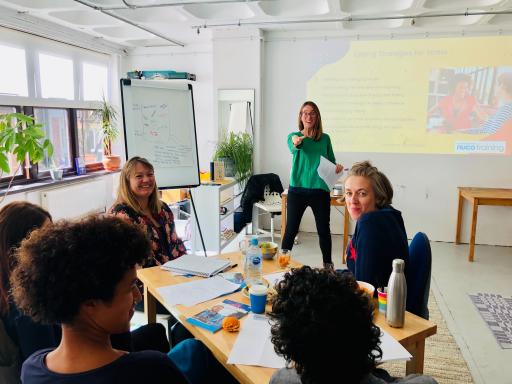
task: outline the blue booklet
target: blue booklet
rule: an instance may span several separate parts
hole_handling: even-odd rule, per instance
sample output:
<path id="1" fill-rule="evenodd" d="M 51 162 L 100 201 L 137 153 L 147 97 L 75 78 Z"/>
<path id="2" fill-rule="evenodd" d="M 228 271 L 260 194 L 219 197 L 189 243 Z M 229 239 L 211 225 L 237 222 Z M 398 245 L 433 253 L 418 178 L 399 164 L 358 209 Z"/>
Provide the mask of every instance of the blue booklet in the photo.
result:
<path id="1" fill-rule="evenodd" d="M 227 299 L 222 302 L 210 308 L 200 312 L 193 316 L 187 319 L 188 322 L 196 326 L 201 327 L 210 331 L 215 332 L 222 328 L 222 321 L 225 317 L 230 316 L 240 319 L 246 315 L 250 310 L 250 306 L 242 303 Z"/>

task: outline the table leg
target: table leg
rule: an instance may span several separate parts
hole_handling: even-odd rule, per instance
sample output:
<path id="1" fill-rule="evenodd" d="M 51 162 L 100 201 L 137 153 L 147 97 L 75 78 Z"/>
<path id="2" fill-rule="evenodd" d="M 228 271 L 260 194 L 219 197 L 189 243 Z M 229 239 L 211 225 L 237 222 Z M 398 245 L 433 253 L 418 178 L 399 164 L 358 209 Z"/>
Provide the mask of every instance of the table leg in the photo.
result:
<path id="1" fill-rule="evenodd" d="M 145 284 L 144 286 L 144 310 L 147 324 L 156 322 L 156 299 L 149 291 L 146 286 Z"/>
<path id="2" fill-rule="evenodd" d="M 457 216 L 456 233 L 455 244 L 460 244 L 460 237 L 462 221 L 462 216 L 463 200 L 464 200 L 461 194 L 461 192 L 459 189 L 458 198 L 458 212 Z"/>
<path id="3" fill-rule="evenodd" d="M 406 348 L 412 356 L 411 360 L 407 361 L 406 366 L 406 375 L 412 374 L 414 373 L 421 374 L 423 373 L 424 363 L 425 339 L 422 339 L 407 347 Z"/>
<path id="4" fill-rule="evenodd" d="M 287 209 L 287 194 L 282 194 L 281 199 L 282 197 L 281 206 L 281 242 L 284 240 L 286 224 L 287 216 L 286 217 Z"/>
<path id="5" fill-rule="evenodd" d="M 346 264 L 346 250 L 348 242 L 349 222 L 349 215 L 347 206 L 345 203 L 344 210 L 344 227 L 343 238 L 342 259 L 342 264 Z"/>
<path id="6" fill-rule="evenodd" d="M 474 260 L 474 252 L 476 233 L 477 218 L 478 212 L 478 204 L 479 202 L 477 198 L 473 198 L 472 212 L 471 231 L 469 248 L 469 252 L 468 261 L 473 262 Z"/>

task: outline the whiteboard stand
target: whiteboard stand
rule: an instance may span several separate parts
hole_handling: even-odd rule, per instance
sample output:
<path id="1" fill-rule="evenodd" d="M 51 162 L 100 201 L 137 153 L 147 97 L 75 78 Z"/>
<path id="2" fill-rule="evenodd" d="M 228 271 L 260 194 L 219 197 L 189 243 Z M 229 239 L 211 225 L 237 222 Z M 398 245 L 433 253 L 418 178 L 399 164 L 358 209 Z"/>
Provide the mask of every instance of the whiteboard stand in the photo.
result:
<path id="1" fill-rule="evenodd" d="M 193 211 L 194 213 L 195 221 L 200 237 L 205 257 L 208 257 L 204 240 L 202 232 L 198 218 L 192 193 L 191 194 L 191 190 L 189 187 L 189 193 Z"/>

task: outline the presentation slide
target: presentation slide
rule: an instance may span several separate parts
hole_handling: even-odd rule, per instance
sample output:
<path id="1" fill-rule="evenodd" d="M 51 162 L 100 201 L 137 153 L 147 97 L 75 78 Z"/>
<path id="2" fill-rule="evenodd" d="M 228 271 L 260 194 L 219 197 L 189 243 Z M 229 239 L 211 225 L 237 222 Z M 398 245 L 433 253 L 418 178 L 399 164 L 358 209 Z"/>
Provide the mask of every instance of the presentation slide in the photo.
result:
<path id="1" fill-rule="evenodd" d="M 345 56 L 336 62 L 322 67 L 307 83 L 308 98 L 318 103 L 321 113 L 324 130 L 330 135 L 335 151 L 350 152 L 461 154 L 487 154 L 512 155 L 512 51 L 506 48 L 512 46 L 512 37 L 504 36 L 489 37 L 370 41 L 353 41 Z"/>

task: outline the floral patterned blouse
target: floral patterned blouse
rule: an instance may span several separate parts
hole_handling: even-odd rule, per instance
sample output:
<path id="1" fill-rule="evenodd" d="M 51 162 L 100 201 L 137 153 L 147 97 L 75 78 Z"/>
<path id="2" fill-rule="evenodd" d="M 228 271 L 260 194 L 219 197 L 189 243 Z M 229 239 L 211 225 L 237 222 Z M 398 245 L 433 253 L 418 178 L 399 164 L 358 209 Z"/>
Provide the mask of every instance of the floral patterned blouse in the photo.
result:
<path id="1" fill-rule="evenodd" d="M 157 217 L 153 218 L 160 224 L 159 228 L 155 226 L 151 219 L 144 215 L 138 213 L 126 204 L 122 203 L 116 204 L 110 209 L 109 214 L 119 217 L 139 227 L 142 231 L 148 235 L 153 253 L 153 257 L 145 261 L 143 267 L 150 267 L 162 264 L 170 260 L 178 258 L 186 253 L 186 249 L 182 240 L 178 237 L 176 232 L 173 214 L 169 207 L 162 201 L 162 208 Z"/>

